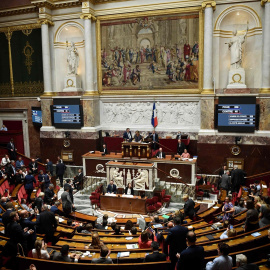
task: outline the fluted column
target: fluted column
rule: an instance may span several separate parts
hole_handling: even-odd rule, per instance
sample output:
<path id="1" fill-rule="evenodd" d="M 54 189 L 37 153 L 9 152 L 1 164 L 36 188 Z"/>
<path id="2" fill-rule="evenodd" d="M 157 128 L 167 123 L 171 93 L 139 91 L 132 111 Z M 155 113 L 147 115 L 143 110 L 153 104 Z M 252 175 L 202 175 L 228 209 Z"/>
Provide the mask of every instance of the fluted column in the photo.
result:
<path id="1" fill-rule="evenodd" d="M 93 53 L 93 42 L 97 42 L 91 38 L 95 36 L 92 32 L 92 20 L 95 21 L 96 19 L 93 15 L 89 14 L 82 14 L 80 19 L 84 19 L 84 28 L 85 34 L 84 32 L 85 46 L 85 81 L 86 83 L 85 88 L 85 92 L 93 92 L 95 91 L 94 78 L 94 63 L 93 58 L 94 60 Z"/>
<path id="2" fill-rule="evenodd" d="M 263 0 L 262 2 L 261 0 L 261 5 L 265 7 L 264 17 L 263 34 L 263 49 L 262 68 L 262 78 L 261 93 L 270 93 L 270 42 L 270 0 Z"/>
<path id="3" fill-rule="evenodd" d="M 202 3 L 202 7 L 204 10 L 204 62 L 203 66 L 204 68 L 203 85 L 203 89 L 202 94 L 213 94 L 213 85 L 212 81 L 213 73 L 213 50 L 212 52 L 213 46 L 213 9 L 214 11 L 216 5 L 215 1 L 205 1 Z"/>
<path id="4" fill-rule="evenodd" d="M 40 18 L 39 23 L 41 23 L 41 27 L 42 45 L 42 50 L 43 70 L 44 90 L 44 95 L 48 95 L 52 94 L 52 85 L 51 66 L 50 48 L 49 33 L 49 25 L 53 25 L 53 23 L 49 20 L 45 19 L 41 19 Z"/>

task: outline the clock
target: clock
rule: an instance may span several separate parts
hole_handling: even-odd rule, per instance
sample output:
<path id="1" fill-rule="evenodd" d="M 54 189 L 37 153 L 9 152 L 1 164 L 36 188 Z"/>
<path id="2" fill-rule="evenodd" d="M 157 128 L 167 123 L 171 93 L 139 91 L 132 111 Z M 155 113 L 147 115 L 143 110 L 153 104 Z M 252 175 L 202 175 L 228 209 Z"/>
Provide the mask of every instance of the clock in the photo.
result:
<path id="1" fill-rule="evenodd" d="M 241 152 L 241 148 L 237 145 L 233 145 L 231 148 L 231 153 L 236 156 L 240 154 Z"/>

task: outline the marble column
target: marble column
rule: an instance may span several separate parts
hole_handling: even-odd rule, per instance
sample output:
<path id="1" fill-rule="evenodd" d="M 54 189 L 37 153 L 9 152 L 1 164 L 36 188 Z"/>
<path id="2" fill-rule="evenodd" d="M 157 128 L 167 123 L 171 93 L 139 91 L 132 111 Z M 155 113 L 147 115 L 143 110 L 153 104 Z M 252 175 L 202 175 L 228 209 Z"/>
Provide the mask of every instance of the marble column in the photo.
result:
<path id="1" fill-rule="evenodd" d="M 263 50 L 262 69 L 262 80 L 261 93 L 270 93 L 270 45 L 269 47 L 270 41 L 270 0 L 262 0 L 261 2 L 262 6 L 265 6 L 264 20 L 263 33 Z"/>
<path id="2" fill-rule="evenodd" d="M 41 19 L 40 21 L 41 25 L 42 45 L 42 51 L 43 69 L 44 89 L 44 95 L 51 95 L 53 91 L 52 90 L 52 84 L 51 65 L 50 47 L 49 34 L 49 25 L 53 25 L 54 24 L 50 21 L 46 19 Z"/>
<path id="3" fill-rule="evenodd" d="M 90 14 L 83 14 L 80 19 L 84 19 L 84 28 L 85 34 L 84 32 L 85 38 L 85 73 L 86 79 L 85 92 L 91 92 L 95 91 L 94 76 L 94 71 L 93 50 L 93 42 L 96 42 L 94 38 L 94 36 L 92 32 L 92 19 L 95 20 L 95 17 Z"/>
<path id="4" fill-rule="evenodd" d="M 213 45 L 213 8 L 214 10 L 216 5 L 215 1 L 205 1 L 202 3 L 202 7 L 204 10 L 204 65 L 203 63 L 204 68 L 203 85 L 203 89 L 202 94 L 213 94 L 213 84 L 212 80 L 213 74 L 213 49 L 212 51 Z"/>

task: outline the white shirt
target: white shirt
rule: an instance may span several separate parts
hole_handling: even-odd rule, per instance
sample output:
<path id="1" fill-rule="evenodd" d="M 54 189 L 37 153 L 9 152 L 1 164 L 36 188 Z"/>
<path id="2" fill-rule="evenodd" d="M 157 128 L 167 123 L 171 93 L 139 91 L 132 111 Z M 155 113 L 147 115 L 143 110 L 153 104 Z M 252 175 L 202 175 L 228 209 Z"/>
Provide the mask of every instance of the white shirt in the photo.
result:
<path id="1" fill-rule="evenodd" d="M 7 165 L 7 163 L 10 163 L 10 159 L 9 158 L 7 159 L 4 157 L 3 156 L 1 163 L 2 167 L 3 166 Z"/>
<path id="2" fill-rule="evenodd" d="M 50 257 L 47 251 L 45 250 L 41 250 L 41 259 L 49 259 Z M 38 258 L 37 255 L 36 249 L 32 249 L 32 252 L 33 258 Z"/>
<path id="3" fill-rule="evenodd" d="M 127 190 L 127 195 L 131 195 L 131 189 L 129 187 Z"/>

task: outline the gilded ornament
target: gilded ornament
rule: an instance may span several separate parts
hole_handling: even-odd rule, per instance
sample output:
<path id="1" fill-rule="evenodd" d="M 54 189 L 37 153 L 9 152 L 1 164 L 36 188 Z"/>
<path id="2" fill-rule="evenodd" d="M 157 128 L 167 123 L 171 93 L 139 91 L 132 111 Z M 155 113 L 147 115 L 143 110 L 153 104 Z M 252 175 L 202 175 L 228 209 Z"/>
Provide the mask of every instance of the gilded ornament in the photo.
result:
<path id="1" fill-rule="evenodd" d="M 34 61 L 32 59 L 32 55 L 34 52 L 33 48 L 32 47 L 29 43 L 28 41 L 27 41 L 25 46 L 23 50 L 23 52 L 26 58 L 24 63 L 27 68 L 28 73 L 30 76 L 31 72 L 31 67 Z"/>

